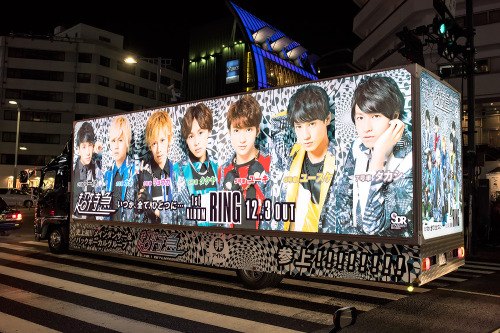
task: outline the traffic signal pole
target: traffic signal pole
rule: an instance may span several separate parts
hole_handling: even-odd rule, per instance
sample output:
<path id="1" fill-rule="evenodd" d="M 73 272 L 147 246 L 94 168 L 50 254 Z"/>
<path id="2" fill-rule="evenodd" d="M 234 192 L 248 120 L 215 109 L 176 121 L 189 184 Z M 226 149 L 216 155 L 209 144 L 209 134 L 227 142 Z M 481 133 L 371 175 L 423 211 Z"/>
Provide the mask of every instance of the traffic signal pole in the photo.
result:
<path id="1" fill-rule="evenodd" d="M 466 20 L 467 42 L 466 48 L 467 52 L 466 58 L 467 92 L 467 103 L 468 129 L 467 133 L 468 141 L 467 159 L 468 163 L 468 193 L 469 197 L 468 226 L 466 248 L 469 255 L 473 250 L 473 236 L 472 238 L 473 224 L 474 199 L 475 185 L 475 167 L 476 159 L 475 136 L 475 59 L 474 36 L 475 35 L 473 21 L 473 0 L 466 0 Z"/>
<path id="2" fill-rule="evenodd" d="M 464 29 L 458 26 L 453 14 L 443 0 L 433 0 L 433 5 L 438 14 L 431 25 L 424 25 L 410 31 L 406 26 L 401 32 L 396 33 L 405 46 L 398 51 L 411 62 L 419 63 L 424 67 L 423 54 L 423 46 L 421 42 L 416 36 L 427 36 L 426 43 L 433 43 L 438 45 L 438 54 L 453 64 L 454 60 L 458 60 L 466 71 L 465 76 L 467 80 L 467 132 L 468 144 L 466 153 L 464 152 L 467 163 L 468 175 L 467 180 L 462 182 L 463 204 L 468 203 L 468 226 L 465 232 L 467 254 L 474 252 L 474 242 L 473 231 L 475 227 L 474 223 L 475 202 L 474 198 L 476 187 L 475 175 L 476 165 L 475 124 L 475 52 L 474 39 L 475 33 L 473 21 L 473 0 L 466 0 L 466 20 Z M 466 37 L 466 45 L 459 45 L 456 40 L 460 37 Z"/>

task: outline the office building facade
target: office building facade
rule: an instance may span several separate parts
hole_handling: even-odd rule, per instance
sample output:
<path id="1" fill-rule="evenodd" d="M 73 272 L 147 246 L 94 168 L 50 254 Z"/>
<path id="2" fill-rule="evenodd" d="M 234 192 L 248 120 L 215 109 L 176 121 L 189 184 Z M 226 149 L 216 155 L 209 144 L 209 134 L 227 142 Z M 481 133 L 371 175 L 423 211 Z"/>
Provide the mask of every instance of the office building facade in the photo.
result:
<path id="1" fill-rule="evenodd" d="M 83 24 L 79 24 L 69 29 L 58 27 L 51 36 L 39 36 L 15 34 L 0 37 L 0 97 L 0 187 L 12 186 L 15 157 L 15 149 L 18 106 L 20 111 L 19 143 L 17 170 L 41 167 L 60 153 L 71 134 L 73 121 L 110 114 L 115 114 L 179 102 L 183 74 L 168 66 L 170 60 L 161 58 L 145 59 L 123 49 L 123 36 Z M 136 63 L 126 63 L 125 58 L 133 57 Z M 17 101 L 18 105 L 9 104 L 9 101 Z"/>

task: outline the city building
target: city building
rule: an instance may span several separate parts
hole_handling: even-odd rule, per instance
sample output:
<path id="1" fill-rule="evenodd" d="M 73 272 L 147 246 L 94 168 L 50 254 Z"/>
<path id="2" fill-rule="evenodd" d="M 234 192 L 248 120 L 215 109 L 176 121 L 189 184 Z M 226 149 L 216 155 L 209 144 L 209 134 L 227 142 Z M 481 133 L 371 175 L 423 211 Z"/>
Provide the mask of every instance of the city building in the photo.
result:
<path id="1" fill-rule="evenodd" d="M 410 30 L 423 26 L 430 26 L 438 13 L 433 6 L 433 0 L 415 1 L 353 0 L 361 8 L 353 20 L 353 31 L 362 39 L 353 51 L 353 65 L 365 71 L 409 64 L 408 60 L 398 51 L 404 44 L 396 34 L 406 27 Z M 475 143 L 478 147 L 478 160 L 480 166 L 483 161 L 500 161 L 500 40 L 497 35 L 500 30 L 500 1 L 482 0 L 474 0 L 473 5 L 475 33 L 474 42 L 476 50 L 475 101 Z M 428 41 L 422 36 L 424 62 L 427 69 L 432 71 L 448 82 L 462 94 L 464 108 L 463 123 L 463 131 L 467 132 L 467 85 L 461 63 L 457 58 L 451 63 L 438 55 L 437 45 Z M 455 19 L 460 25 L 465 26 L 466 0 L 456 0 Z M 456 42 L 464 44 L 465 36 Z M 467 136 L 464 134 L 464 145 L 467 146 Z"/>
<path id="2" fill-rule="evenodd" d="M 73 121 L 98 116 L 120 113 L 179 102 L 183 74 L 169 67 L 170 60 L 161 58 L 147 59 L 123 49 L 123 36 L 83 24 L 79 24 L 69 29 L 57 27 L 52 36 L 42 36 L 14 34 L 0 37 L 0 111 L 0 187 L 12 187 L 15 160 L 18 108 L 20 112 L 18 170 L 43 166 L 61 152 L 71 133 Z M 9 101 L 17 101 L 17 105 L 9 104 Z"/>
<path id="3" fill-rule="evenodd" d="M 192 29 L 191 33 L 188 60 L 186 67 L 185 88 L 186 100 L 195 100 L 212 97 L 315 80 L 319 77 L 315 65 L 315 57 L 308 54 L 308 50 L 298 42 L 289 37 L 279 30 L 232 2 L 226 1 L 229 12 L 227 17 Z"/>

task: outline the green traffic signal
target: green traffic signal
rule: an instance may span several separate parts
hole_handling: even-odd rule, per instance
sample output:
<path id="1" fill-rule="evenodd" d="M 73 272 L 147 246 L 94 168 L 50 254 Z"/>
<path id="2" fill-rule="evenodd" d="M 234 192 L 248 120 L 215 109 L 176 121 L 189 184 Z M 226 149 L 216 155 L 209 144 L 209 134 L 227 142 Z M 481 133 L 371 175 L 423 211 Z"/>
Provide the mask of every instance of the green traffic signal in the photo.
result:
<path id="1" fill-rule="evenodd" d="M 445 23 L 441 23 L 440 27 L 439 25 L 439 30 L 440 34 L 445 34 L 446 30 L 446 26 Z"/>
<path id="2" fill-rule="evenodd" d="M 450 34 L 454 28 L 455 25 L 453 20 L 451 19 L 440 19 L 436 16 L 433 21 L 433 30 L 435 34 L 443 36 L 446 36 Z"/>
<path id="3" fill-rule="evenodd" d="M 444 17 L 444 15 L 440 13 L 440 16 L 436 15 L 433 20 L 432 25 L 432 33 L 437 37 L 435 42 L 438 44 L 438 54 L 442 57 L 452 62 L 456 56 L 462 54 L 466 48 L 462 45 L 458 45 L 457 41 L 460 37 L 465 36 L 465 31 L 457 23 L 453 17 Z"/>

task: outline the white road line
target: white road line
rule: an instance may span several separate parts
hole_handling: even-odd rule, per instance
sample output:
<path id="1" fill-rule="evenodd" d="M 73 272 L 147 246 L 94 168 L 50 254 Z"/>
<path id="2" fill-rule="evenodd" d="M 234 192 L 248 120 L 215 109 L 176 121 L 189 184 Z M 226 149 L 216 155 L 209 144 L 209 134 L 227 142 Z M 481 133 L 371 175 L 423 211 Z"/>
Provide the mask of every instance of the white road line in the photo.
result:
<path id="1" fill-rule="evenodd" d="M 439 289 L 449 291 L 464 293 L 477 295 L 493 297 L 498 298 L 500 298 L 500 295 L 490 294 L 476 292 L 461 290 L 446 288 L 437 288 Z"/>
<path id="2" fill-rule="evenodd" d="M 125 305 L 134 304 L 138 308 L 145 310 L 198 322 L 213 325 L 215 322 L 218 327 L 246 332 L 266 331 L 281 332 L 295 332 L 291 330 L 271 325 L 209 312 L 191 308 L 162 302 L 129 295 L 113 291 L 64 280 L 22 270 L 10 268 L 4 266 L 1 273 L 22 280 L 35 281 L 39 284 L 80 294 L 106 301 Z"/>
<path id="3" fill-rule="evenodd" d="M 48 263 L 49 267 L 55 270 L 76 274 L 82 276 L 103 280 L 110 281 L 121 284 L 133 286 L 161 293 L 165 293 L 210 302 L 228 305 L 241 308 L 264 312 L 316 322 L 326 325 L 332 324 L 332 313 L 325 313 L 313 311 L 309 311 L 299 308 L 291 306 L 285 306 L 277 305 L 269 306 L 269 303 L 251 300 L 246 300 L 244 302 L 238 297 L 219 295 L 215 293 L 207 292 L 179 287 L 175 287 L 168 285 L 126 277 L 114 274 L 104 273 L 63 264 L 52 263 Z M 39 266 L 47 266 L 47 263 L 41 260 L 23 257 L 15 255 L 0 254 L 0 258 L 18 261 L 28 264 Z"/>
<path id="4" fill-rule="evenodd" d="M 465 262 L 466 266 L 468 264 L 479 264 L 484 265 L 495 266 L 500 267 L 500 263 L 486 262 L 478 261 L 474 261 L 466 260 Z"/>
<path id="5" fill-rule="evenodd" d="M 466 268 L 477 269 L 477 268 L 490 270 L 499 271 L 500 271 L 500 267 L 496 267 L 484 265 L 466 264 L 465 265 L 461 267 Z"/>
<path id="6" fill-rule="evenodd" d="M 335 278 L 325 278 L 325 279 L 333 281 L 338 281 L 342 282 L 342 281 L 356 284 L 373 287 L 381 287 L 389 289 L 401 290 L 405 290 L 406 291 L 408 286 L 403 284 L 398 284 L 386 282 L 382 282 L 366 280 L 345 279 Z M 425 288 L 421 287 L 418 287 L 414 288 L 413 293 L 420 292 L 426 292 L 430 290 L 430 289 Z"/>
<path id="7" fill-rule="evenodd" d="M 21 332 L 40 333 L 55 333 L 60 331 L 51 329 L 23 319 L 0 312 L 0 332 L 5 333 L 17 333 Z"/>
<path id="8" fill-rule="evenodd" d="M 24 244 L 37 245 L 41 246 L 48 247 L 47 241 L 46 240 L 44 241 L 26 241 L 18 242 Z"/>
<path id="9" fill-rule="evenodd" d="M 460 268 L 457 269 L 457 272 L 466 272 L 482 274 L 491 274 L 495 272 L 493 271 L 480 270 L 474 269 L 468 269 L 460 267 Z"/>
<path id="10" fill-rule="evenodd" d="M 454 271 L 448 274 L 456 273 L 460 275 L 461 276 L 466 276 L 467 279 L 474 278 L 482 277 L 483 275 L 467 273 L 465 272 L 460 272 Z"/>
<path id="11" fill-rule="evenodd" d="M 437 280 L 442 280 L 456 282 L 463 282 L 469 280 L 465 278 L 459 278 L 444 276 L 443 276 L 436 279 Z"/>
<path id="12" fill-rule="evenodd" d="M 430 286 L 435 288 L 448 286 L 449 284 L 448 282 L 444 282 L 437 280 L 433 280 L 429 282 L 424 285 L 429 286 Z"/>
<path id="13" fill-rule="evenodd" d="M 0 247 L 2 247 L 13 250 L 19 251 L 38 252 L 39 252 L 39 250 L 23 246 L 15 245 L 17 244 L 4 243 L 0 243 Z M 47 248 L 48 250 L 48 247 Z"/>
<path id="14" fill-rule="evenodd" d="M 378 298 L 382 298 L 390 300 L 398 300 L 407 297 L 407 295 L 395 294 L 387 292 L 376 291 L 372 291 L 367 289 L 361 289 L 352 287 L 333 285 L 326 284 L 304 280 L 304 281 L 289 279 L 283 279 L 284 282 L 291 285 L 304 286 L 316 288 L 336 292 L 342 292 L 357 295 L 369 296 Z"/>
<path id="15" fill-rule="evenodd" d="M 11 287 L 6 285 L 0 284 L 3 297 L 31 306 L 69 317 L 99 326 L 114 330 L 121 332 L 127 332 L 134 333 L 143 331 L 150 332 L 177 332 L 177 331 L 165 329 L 165 328 L 134 320 L 100 311 L 59 300 L 40 295 L 16 288 Z"/>

